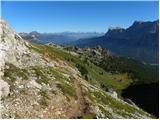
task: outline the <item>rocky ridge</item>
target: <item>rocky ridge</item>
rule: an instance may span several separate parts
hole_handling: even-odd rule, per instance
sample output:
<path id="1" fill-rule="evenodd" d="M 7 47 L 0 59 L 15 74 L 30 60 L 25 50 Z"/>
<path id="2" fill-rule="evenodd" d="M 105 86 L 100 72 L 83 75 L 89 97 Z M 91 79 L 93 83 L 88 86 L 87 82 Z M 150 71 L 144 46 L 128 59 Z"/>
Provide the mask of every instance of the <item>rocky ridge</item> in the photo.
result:
<path id="1" fill-rule="evenodd" d="M 143 22 L 137 21 L 136 21 L 129 27 L 125 29 L 117 27 L 115 28 L 109 28 L 105 35 L 98 37 L 84 39 L 80 39 L 80 40 L 74 42 L 73 44 L 79 47 L 94 47 L 98 45 L 102 46 L 104 48 L 108 49 L 113 53 L 119 56 L 123 56 L 132 58 L 139 61 L 152 64 L 158 64 L 159 60 L 159 52 L 158 54 L 159 46 L 159 20 L 158 20 L 150 22 L 150 21 Z"/>

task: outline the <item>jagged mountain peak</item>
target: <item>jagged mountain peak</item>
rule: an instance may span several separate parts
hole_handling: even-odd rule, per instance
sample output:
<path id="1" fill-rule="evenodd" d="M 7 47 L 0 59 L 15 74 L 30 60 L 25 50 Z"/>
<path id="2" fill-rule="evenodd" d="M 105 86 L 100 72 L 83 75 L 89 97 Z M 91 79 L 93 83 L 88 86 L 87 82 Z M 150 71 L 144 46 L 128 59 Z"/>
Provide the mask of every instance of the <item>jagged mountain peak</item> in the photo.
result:
<path id="1" fill-rule="evenodd" d="M 158 31 L 159 27 L 158 28 L 159 24 L 159 20 L 154 20 L 156 21 L 145 21 L 147 22 L 141 21 L 135 21 L 130 27 L 125 30 L 128 32 L 136 32 L 140 34 L 137 35 L 142 35 L 140 33 L 147 34 L 152 33 L 156 33 Z"/>
<path id="2" fill-rule="evenodd" d="M 110 37 L 111 36 L 115 36 L 116 38 L 117 34 L 119 35 L 119 33 L 121 33 L 125 32 L 125 29 L 120 27 L 110 27 L 105 35 L 106 36 Z"/>
<path id="3" fill-rule="evenodd" d="M 110 27 L 109 26 L 108 31 L 121 31 L 126 29 L 119 27 L 118 27 Z"/>
<path id="4" fill-rule="evenodd" d="M 133 25 L 139 25 L 145 22 L 141 21 L 137 21 L 137 20 L 133 22 Z"/>
<path id="5" fill-rule="evenodd" d="M 160 20 L 148 21 L 141 21 L 135 20 L 132 25 L 138 25 L 148 23 L 158 23 L 159 21 Z"/>
<path id="6" fill-rule="evenodd" d="M 136 21 L 129 27 L 125 29 L 121 28 L 113 28 L 108 30 L 104 36 L 92 38 L 89 38 L 77 41 L 74 43 L 76 46 L 83 47 L 89 47 L 87 46 L 93 47 L 97 45 L 101 45 L 104 49 L 105 48 L 109 49 L 113 53 L 120 56 L 125 56 L 136 59 L 137 60 L 148 63 L 158 63 L 158 59 L 159 33 L 159 20 L 154 20 L 156 21 L 143 21 L 145 22 L 140 21 Z"/>

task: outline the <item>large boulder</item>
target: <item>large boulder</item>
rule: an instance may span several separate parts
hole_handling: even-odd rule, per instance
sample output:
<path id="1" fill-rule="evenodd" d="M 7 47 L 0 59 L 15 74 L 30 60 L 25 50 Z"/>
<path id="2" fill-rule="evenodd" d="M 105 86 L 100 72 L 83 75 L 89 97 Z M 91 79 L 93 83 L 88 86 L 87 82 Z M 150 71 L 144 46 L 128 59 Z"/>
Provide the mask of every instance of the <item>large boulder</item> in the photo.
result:
<path id="1" fill-rule="evenodd" d="M 8 83 L 2 80 L 0 80 L 0 99 L 1 99 L 8 96 L 10 91 L 10 87 Z"/>

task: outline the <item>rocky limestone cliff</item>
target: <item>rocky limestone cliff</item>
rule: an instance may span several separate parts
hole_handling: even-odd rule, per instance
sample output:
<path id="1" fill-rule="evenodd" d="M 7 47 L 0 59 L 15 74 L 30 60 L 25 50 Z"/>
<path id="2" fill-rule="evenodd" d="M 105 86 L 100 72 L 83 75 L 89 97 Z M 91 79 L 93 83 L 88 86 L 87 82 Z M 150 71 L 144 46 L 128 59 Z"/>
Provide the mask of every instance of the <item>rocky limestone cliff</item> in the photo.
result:
<path id="1" fill-rule="evenodd" d="M 0 23 L 1 29 L 0 33 L 1 35 L 1 39 L 0 43 L 1 51 L 3 55 L 3 59 L 7 62 L 15 63 L 15 65 L 18 60 L 19 59 L 24 55 L 29 54 L 29 51 L 27 46 L 27 42 L 26 42 L 17 34 L 11 29 L 8 27 L 7 23 L 3 20 L 1 20 Z"/>
<path id="2" fill-rule="evenodd" d="M 3 74 L 5 63 L 5 62 L 9 62 L 15 64 L 19 64 L 18 62 L 18 58 L 20 61 L 20 58 L 24 55 L 29 54 L 29 51 L 27 47 L 27 43 L 17 34 L 12 30 L 10 29 L 5 21 L 1 19 L 0 22 L 0 53 L 0 81 L 1 79 L 0 93 L 1 97 L 6 96 L 9 92 L 8 84 L 2 80 Z M 2 92 L 3 91 L 5 92 Z"/>
<path id="3" fill-rule="evenodd" d="M 149 22 L 142 22 L 136 21 L 129 27 L 125 29 L 121 28 L 113 28 L 108 30 L 104 36 L 91 38 L 81 39 L 77 41 L 76 40 L 73 44 L 79 47 L 94 47 L 98 45 L 102 46 L 104 48 L 108 49 L 113 53 L 119 56 L 127 57 L 132 58 L 139 61 L 151 64 L 158 64 L 159 60 L 159 52 L 158 54 L 159 48 L 159 20 L 155 20 L 157 21 Z"/>

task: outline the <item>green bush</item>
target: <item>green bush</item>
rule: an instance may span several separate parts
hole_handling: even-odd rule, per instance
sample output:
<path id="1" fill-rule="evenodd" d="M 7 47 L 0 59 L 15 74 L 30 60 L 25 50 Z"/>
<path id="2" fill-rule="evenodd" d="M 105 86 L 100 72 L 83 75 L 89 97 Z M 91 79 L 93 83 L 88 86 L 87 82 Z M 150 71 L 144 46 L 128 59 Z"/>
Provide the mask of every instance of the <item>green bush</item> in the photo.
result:
<path id="1" fill-rule="evenodd" d="M 87 75 L 88 73 L 88 71 L 85 66 L 80 64 L 76 64 L 76 66 L 81 73 L 83 75 Z"/>

